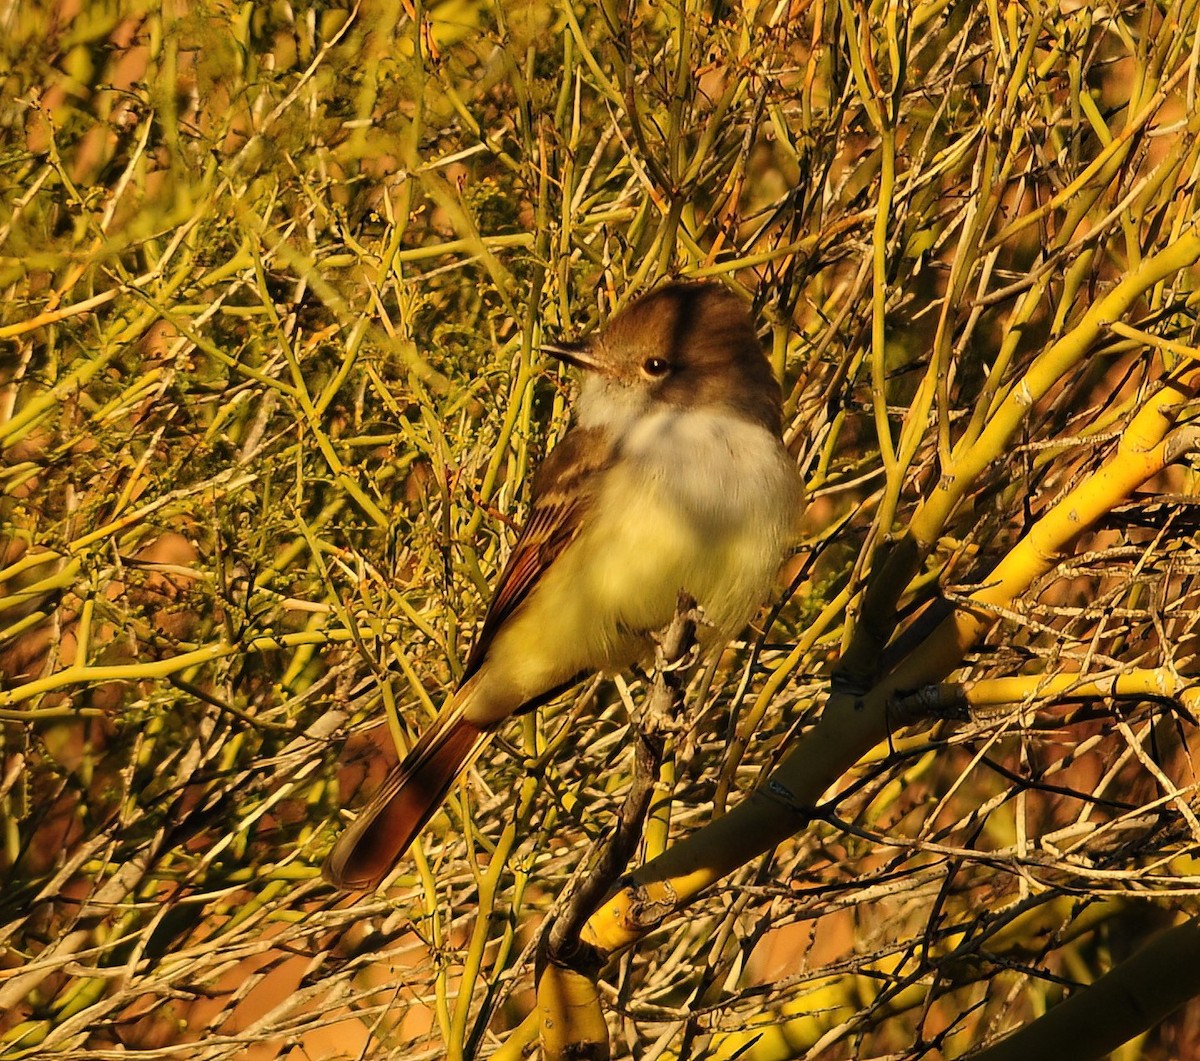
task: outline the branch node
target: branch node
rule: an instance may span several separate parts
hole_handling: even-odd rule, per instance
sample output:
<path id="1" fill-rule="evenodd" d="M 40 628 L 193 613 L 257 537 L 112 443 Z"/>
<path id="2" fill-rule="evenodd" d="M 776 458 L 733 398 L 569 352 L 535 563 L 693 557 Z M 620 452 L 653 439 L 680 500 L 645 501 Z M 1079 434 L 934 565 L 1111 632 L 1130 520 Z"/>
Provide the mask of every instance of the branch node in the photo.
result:
<path id="1" fill-rule="evenodd" d="M 949 720 L 963 722 L 970 721 L 972 716 L 965 686 L 957 683 L 929 684 L 915 690 L 893 694 L 888 703 L 889 717 L 898 725 L 902 726 L 929 719 Z"/>

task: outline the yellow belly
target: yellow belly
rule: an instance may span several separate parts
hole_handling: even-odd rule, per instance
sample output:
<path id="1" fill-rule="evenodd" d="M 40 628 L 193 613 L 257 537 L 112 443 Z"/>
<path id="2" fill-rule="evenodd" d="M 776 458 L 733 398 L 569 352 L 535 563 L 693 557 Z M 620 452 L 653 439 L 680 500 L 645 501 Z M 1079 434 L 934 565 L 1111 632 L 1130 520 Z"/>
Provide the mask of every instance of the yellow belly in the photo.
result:
<path id="1" fill-rule="evenodd" d="M 744 450 L 722 445 L 707 453 L 690 454 L 694 461 L 683 470 L 667 461 L 621 460 L 607 472 L 603 490 L 588 512 L 584 530 L 556 559 L 522 605 L 495 636 L 465 712 L 473 722 L 499 721 L 524 703 L 586 671 L 620 671 L 652 653 L 650 635 L 670 624 L 681 591 L 698 602 L 717 642 L 739 632 L 769 590 L 799 501 L 795 471 L 775 440 L 766 435 L 758 460 L 747 463 Z"/>

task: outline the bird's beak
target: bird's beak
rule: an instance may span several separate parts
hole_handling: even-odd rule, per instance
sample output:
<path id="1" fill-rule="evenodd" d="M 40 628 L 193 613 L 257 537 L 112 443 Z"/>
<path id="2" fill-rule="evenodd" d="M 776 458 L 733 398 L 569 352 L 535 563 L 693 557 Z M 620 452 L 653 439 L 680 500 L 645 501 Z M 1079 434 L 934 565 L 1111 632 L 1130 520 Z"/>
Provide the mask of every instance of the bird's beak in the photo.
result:
<path id="1" fill-rule="evenodd" d="M 590 344 L 584 341 L 544 344 L 539 347 L 541 351 L 575 367 L 588 371 L 599 372 L 603 370 L 602 362 L 591 352 Z"/>

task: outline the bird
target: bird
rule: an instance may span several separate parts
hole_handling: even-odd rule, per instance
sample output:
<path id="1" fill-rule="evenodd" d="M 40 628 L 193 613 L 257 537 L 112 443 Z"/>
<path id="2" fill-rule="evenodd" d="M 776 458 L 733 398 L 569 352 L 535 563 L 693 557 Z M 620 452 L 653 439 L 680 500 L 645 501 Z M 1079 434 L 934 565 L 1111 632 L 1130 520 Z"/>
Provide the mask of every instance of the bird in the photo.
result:
<path id="1" fill-rule="evenodd" d="M 792 536 L 802 499 L 801 476 L 782 439 L 782 394 L 745 302 L 718 283 L 669 282 L 632 301 L 584 340 L 541 348 L 581 372 L 570 426 L 533 476 L 529 514 L 499 578 L 459 683 L 434 720 L 337 840 L 323 868 L 328 882 L 345 891 L 374 890 L 382 883 L 442 803 L 454 783 L 505 719 L 548 702 L 591 673 L 615 674 L 653 658 L 654 634 L 670 624 L 683 593 L 694 601 L 703 620 L 698 635 L 701 653 L 718 649 L 741 631 L 767 597 Z"/>

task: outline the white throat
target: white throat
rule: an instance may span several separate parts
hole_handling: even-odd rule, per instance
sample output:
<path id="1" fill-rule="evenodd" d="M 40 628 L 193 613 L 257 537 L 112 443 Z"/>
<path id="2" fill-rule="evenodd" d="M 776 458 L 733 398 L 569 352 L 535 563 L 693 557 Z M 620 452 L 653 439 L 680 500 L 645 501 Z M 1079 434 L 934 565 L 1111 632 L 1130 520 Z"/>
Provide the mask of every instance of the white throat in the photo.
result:
<path id="1" fill-rule="evenodd" d="M 628 386 L 590 372 L 583 376 L 576 408 L 576 422 L 581 428 L 606 430 L 617 438 L 623 438 L 630 427 L 651 408 L 652 401 L 644 389 Z"/>

